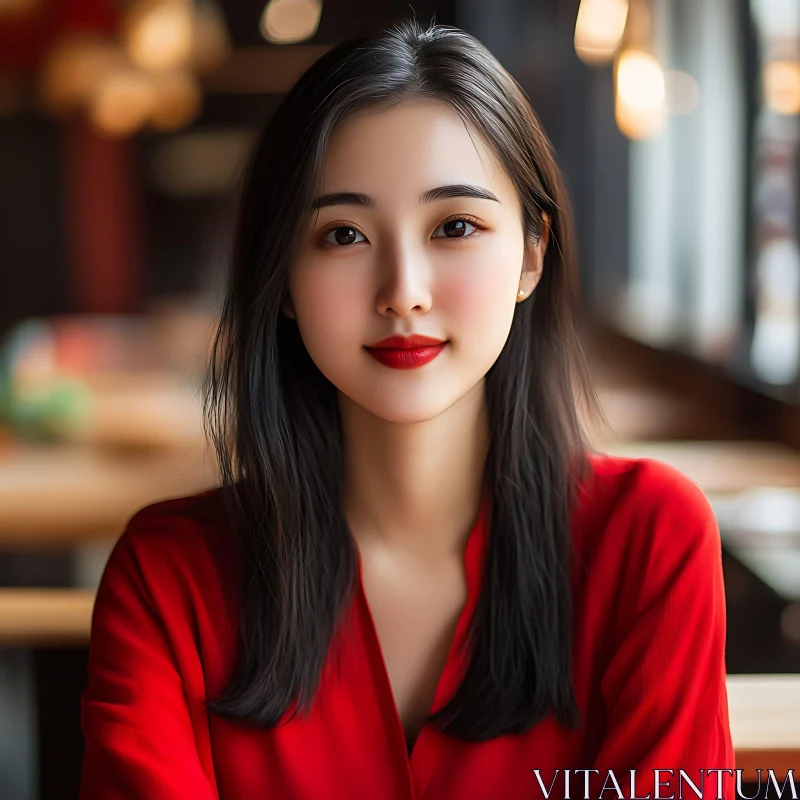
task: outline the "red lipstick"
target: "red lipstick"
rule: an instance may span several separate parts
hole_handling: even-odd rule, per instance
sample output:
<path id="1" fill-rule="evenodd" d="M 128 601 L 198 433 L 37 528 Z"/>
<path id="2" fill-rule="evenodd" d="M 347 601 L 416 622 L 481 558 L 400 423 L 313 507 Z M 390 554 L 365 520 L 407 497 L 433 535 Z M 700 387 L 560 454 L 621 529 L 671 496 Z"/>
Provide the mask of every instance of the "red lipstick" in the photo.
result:
<path id="1" fill-rule="evenodd" d="M 411 369 L 419 367 L 433 360 L 441 351 L 448 342 L 419 334 L 407 337 L 399 336 L 392 336 L 376 343 L 366 348 L 370 355 L 382 364 L 395 369 Z"/>

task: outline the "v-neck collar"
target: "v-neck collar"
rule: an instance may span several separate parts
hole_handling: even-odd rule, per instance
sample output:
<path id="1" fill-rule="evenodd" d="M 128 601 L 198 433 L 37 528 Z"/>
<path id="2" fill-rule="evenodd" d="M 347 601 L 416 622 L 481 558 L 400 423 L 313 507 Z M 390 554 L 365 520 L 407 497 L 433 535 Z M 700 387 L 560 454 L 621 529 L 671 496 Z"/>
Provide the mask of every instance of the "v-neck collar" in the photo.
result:
<path id="1" fill-rule="evenodd" d="M 436 766 L 442 735 L 425 723 L 419 732 L 410 754 L 396 703 L 374 620 L 365 593 L 360 552 L 356 548 L 358 556 L 358 582 L 357 593 L 358 609 L 362 617 L 369 657 L 378 668 L 379 700 L 383 717 L 386 721 L 391 750 L 397 770 L 406 774 L 408 781 L 409 797 L 421 798 Z M 488 542 L 489 519 L 491 507 L 491 493 L 487 486 L 483 493 L 478 515 L 466 543 L 464 557 L 467 598 L 460 614 L 445 664 L 436 687 L 430 714 L 443 708 L 456 691 L 465 671 L 468 656 L 467 639 L 468 627 L 480 595 L 485 552 Z"/>

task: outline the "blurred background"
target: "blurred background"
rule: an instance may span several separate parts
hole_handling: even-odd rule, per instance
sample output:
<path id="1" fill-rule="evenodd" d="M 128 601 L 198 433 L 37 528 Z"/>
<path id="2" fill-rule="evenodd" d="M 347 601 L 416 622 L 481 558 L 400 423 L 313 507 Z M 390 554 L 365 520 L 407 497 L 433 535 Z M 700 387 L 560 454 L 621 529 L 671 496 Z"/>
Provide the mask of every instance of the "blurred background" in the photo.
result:
<path id="1" fill-rule="evenodd" d="M 83 746 L 79 717 L 94 593 L 110 549 L 130 515 L 145 504 L 217 485 L 216 467 L 200 427 L 200 383 L 225 277 L 236 180 L 256 135 L 301 71 L 328 48 L 356 32 L 386 27 L 409 16 L 459 26 L 483 41 L 523 86 L 554 145 L 569 188 L 577 221 L 583 337 L 610 430 L 597 433 L 603 450 L 671 462 L 698 483 L 712 502 L 722 533 L 728 616 L 729 701 L 738 768 L 753 782 L 758 768 L 800 772 L 800 106 L 800 2 L 791 0 L 415 0 L 307 0 L 0 0 L 0 799 L 76 798 Z"/>

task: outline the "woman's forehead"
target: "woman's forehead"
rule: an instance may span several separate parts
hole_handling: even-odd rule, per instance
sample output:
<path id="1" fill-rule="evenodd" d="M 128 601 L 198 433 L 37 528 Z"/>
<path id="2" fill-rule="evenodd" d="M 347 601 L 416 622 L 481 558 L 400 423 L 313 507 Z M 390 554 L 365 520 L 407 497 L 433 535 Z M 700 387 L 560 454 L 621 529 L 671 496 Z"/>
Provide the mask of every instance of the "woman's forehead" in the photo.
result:
<path id="1" fill-rule="evenodd" d="M 367 193 L 410 192 L 415 196 L 433 187 L 450 184 L 472 184 L 486 187 L 496 194 L 506 194 L 512 188 L 509 179 L 498 166 L 495 157 L 478 132 L 470 127 L 455 110 L 443 103 L 431 101 L 416 101 L 404 103 L 388 109 L 355 113 L 342 120 L 333 131 L 327 150 L 322 173 L 323 193 L 355 190 Z"/>

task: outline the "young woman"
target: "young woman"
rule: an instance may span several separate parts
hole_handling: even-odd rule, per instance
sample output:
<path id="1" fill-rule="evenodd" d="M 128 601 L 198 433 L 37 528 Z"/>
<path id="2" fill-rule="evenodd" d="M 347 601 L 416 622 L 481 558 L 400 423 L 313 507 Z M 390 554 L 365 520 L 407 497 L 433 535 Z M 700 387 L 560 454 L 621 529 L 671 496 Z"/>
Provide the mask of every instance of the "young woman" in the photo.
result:
<path id="1" fill-rule="evenodd" d="M 96 599 L 82 721 L 86 739 L 82 800 L 311 798 L 471 800 L 577 796 L 694 796 L 686 778 L 706 797 L 733 797 L 724 659 L 726 626 L 719 531 L 707 500 L 688 478 L 657 461 L 613 458 L 592 451 L 582 423 L 598 410 L 571 318 L 573 264 L 569 205 L 550 145 L 521 89 L 479 42 L 456 28 L 407 23 L 379 36 L 351 40 L 329 51 L 300 78 L 269 123 L 255 151 L 242 196 L 232 276 L 210 367 L 206 411 L 224 479 L 221 489 L 152 505 L 135 514 L 109 559 Z"/>

